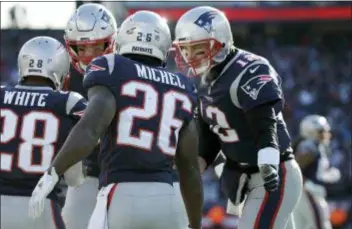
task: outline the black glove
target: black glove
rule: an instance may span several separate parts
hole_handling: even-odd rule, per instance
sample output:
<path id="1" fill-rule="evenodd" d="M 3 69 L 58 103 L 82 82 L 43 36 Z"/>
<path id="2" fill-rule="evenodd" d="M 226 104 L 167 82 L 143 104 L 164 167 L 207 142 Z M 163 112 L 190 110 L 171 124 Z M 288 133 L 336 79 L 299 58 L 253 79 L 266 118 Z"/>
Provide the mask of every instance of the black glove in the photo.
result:
<path id="1" fill-rule="evenodd" d="M 278 190 L 279 182 L 278 167 L 274 165 L 266 164 L 264 165 L 259 166 L 259 170 L 261 175 L 264 182 L 264 186 L 266 191 L 271 192 Z"/>

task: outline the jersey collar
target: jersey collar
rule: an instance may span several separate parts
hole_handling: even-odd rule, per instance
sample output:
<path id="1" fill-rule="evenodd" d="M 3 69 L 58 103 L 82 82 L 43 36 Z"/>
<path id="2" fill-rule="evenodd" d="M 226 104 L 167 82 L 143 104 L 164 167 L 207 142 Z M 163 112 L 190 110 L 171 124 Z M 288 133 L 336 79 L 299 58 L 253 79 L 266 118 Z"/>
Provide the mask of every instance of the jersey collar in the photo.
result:
<path id="1" fill-rule="evenodd" d="M 53 89 L 51 87 L 47 86 L 30 86 L 20 85 L 16 85 L 15 88 L 22 89 L 37 90 L 49 90 L 53 91 Z"/>

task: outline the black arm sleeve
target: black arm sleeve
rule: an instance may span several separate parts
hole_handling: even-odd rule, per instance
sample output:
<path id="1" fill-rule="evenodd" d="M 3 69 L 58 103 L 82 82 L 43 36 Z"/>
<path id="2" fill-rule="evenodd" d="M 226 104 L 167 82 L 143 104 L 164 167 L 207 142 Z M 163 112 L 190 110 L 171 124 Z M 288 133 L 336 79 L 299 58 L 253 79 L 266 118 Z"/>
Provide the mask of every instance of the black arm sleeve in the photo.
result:
<path id="1" fill-rule="evenodd" d="M 211 131 L 208 124 L 203 120 L 198 110 L 197 124 L 198 134 L 199 139 L 198 140 L 198 144 L 199 156 L 203 158 L 206 162 L 208 166 L 213 163 L 215 159 L 221 148 L 220 143 L 216 134 Z"/>
<path id="2" fill-rule="evenodd" d="M 266 147 L 272 147 L 279 150 L 277 132 L 277 126 L 276 128 L 277 122 L 274 107 L 275 102 L 271 102 L 273 103 L 268 103 L 257 106 L 249 110 L 245 114 L 246 118 L 251 132 L 254 137 L 257 146 L 259 150 Z"/>

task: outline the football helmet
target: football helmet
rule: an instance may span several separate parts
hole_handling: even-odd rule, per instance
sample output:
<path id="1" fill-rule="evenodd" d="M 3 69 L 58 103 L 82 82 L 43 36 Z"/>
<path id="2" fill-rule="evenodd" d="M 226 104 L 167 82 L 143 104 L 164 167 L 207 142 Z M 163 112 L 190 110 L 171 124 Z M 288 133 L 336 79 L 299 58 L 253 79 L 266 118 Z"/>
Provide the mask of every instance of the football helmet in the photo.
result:
<path id="1" fill-rule="evenodd" d="M 66 27 L 64 36 L 66 47 L 71 58 L 71 63 L 79 72 L 83 73 L 86 67 L 95 57 L 106 54 L 112 53 L 116 51 L 116 42 L 117 24 L 111 12 L 110 13 L 103 5 L 94 3 L 86 3 L 88 4 L 81 5 L 74 13 L 69 20 Z"/>
<path id="2" fill-rule="evenodd" d="M 164 62 L 166 61 L 168 52 L 171 46 L 171 35 L 169 27 L 165 19 L 164 19 L 158 14 L 151 11 L 139 11 L 126 18 L 119 28 L 119 32 L 117 37 L 118 47 L 118 54 L 122 55 L 125 54 L 136 54 L 148 56 L 156 58 Z"/>
<path id="3" fill-rule="evenodd" d="M 50 79 L 59 90 L 64 80 L 68 76 L 70 63 L 68 54 L 64 46 L 57 40 L 53 38 L 45 36 L 39 36 L 33 38 L 29 40 L 24 44 L 20 50 L 18 57 L 18 61 L 19 77 L 21 83 L 24 79 L 29 76 L 39 76 L 45 78 Z"/>
<path id="4" fill-rule="evenodd" d="M 192 9 L 185 13 L 177 22 L 175 30 L 175 39 L 173 43 L 173 47 L 176 53 L 175 60 L 180 71 L 191 73 L 194 76 L 204 75 L 213 67 L 225 60 L 233 46 L 233 37 L 229 21 L 223 12 L 215 8 L 207 6 L 200 6 Z"/>
<path id="5" fill-rule="evenodd" d="M 320 133 L 325 132 L 330 132 L 331 128 L 327 120 L 324 116 L 316 115 L 307 115 L 300 123 L 300 136 L 306 139 L 310 139 L 319 140 L 320 136 Z"/>

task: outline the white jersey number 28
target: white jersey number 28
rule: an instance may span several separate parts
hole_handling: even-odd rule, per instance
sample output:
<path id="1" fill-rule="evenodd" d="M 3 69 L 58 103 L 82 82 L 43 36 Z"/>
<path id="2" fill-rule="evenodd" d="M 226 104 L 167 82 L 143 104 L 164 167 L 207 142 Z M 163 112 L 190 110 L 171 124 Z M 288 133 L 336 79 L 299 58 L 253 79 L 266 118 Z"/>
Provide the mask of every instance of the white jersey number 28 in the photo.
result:
<path id="1" fill-rule="evenodd" d="M 17 152 L 0 152 L 1 167 L 1 171 L 11 172 L 14 166 L 26 173 L 43 173 L 47 170 L 51 163 L 55 153 L 55 144 L 58 138 L 59 122 L 58 118 L 50 112 L 38 111 L 32 111 L 22 116 L 20 116 L 10 109 L 1 109 L 2 130 L 1 133 L 1 145 L 4 146 L 11 144 L 13 140 L 18 139 L 20 143 L 16 146 L 12 146 L 17 149 Z M 40 154 L 41 161 L 38 163 L 33 161 L 34 157 L 33 153 L 35 147 L 40 149 L 41 156 Z M 43 125 L 43 131 L 41 136 L 36 136 L 36 129 L 40 121 Z M 13 158 L 17 156 L 17 159 Z"/>

